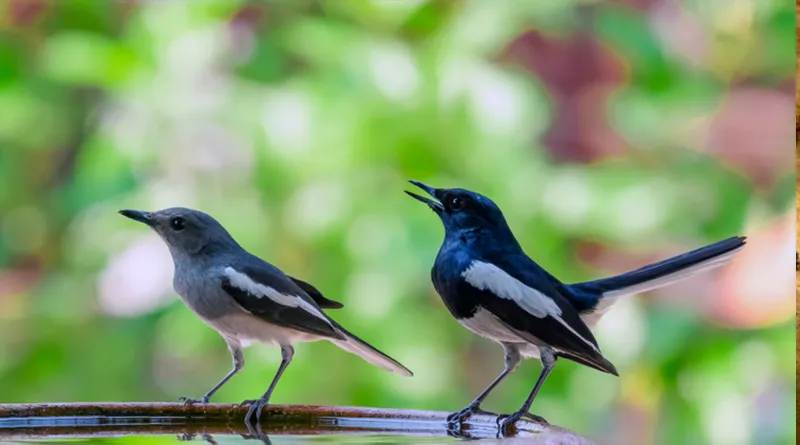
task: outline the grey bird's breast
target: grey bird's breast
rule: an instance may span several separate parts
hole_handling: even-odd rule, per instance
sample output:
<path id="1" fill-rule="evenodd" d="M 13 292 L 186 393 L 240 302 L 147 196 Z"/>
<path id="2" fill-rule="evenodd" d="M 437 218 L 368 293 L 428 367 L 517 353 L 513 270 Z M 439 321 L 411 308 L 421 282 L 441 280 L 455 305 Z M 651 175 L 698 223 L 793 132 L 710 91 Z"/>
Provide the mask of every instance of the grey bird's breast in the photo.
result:
<path id="1" fill-rule="evenodd" d="M 173 282 L 173 286 L 175 290 L 189 308 L 204 321 L 211 321 L 228 316 L 246 312 L 221 288 L 222 270 L 214 267 L 182 268 L 176 267 Z M 204 273 L 195 273 L 194 270 L 204 270 Z"/>
<path id="2" fill-rule="evenodd" d="M 220 267 L 210 267 L 205 269 L 206 273 L 200 274 L 193 273 L 192 270 L 183 270 L 176 268 L 172 286 L 189 309 L 196 314 L 199 318 L 226 338 L 237 341 L 245 347 L 254 341 L 267 344 L 289 345 L 299 342 L 315 341 L 320 339 L 313 335 L 275 325 L 264 320 L 254 315 L 243 308 L 222 288 L 221 281 L 224 268 Z M 196 268 L 200 270 L 205 268 Z"/>

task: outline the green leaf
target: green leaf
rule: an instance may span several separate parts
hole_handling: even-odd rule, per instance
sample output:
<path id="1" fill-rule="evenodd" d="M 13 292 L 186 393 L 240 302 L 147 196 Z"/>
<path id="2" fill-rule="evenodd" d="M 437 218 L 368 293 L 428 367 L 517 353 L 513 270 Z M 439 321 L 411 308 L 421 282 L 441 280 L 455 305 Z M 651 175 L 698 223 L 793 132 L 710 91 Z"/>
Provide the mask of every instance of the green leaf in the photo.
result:
<path id="1" fill-rule="evenodd" d="M 82 32 L 69 32 L 59 34 L 51 38 L 46 44 L 41 57 L 42 73 L 52 80 L 69 84 L 111 87 L 122 85 L 135 74 L 137 66 L 137 57 L 135 53 L 120 43 L 98 34 Z"/>

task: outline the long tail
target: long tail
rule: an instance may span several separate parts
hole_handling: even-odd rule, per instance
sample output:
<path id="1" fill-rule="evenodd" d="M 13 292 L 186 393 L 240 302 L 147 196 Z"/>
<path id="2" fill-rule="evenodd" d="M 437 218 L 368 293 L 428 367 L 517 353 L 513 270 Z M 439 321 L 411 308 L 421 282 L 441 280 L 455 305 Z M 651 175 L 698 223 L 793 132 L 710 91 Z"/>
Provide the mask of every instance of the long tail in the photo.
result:
<path id="1" fill-rule="evenodd" d="M 328 339 L 341 348 L 359 356 L 368 362 L 384 369 L 390 371 L 406 376 L 413 376 L 413 373 L 407 368 L 392 358 L 378 350 L 348 331 L 336 322 L 331 320 L 333 324 L 344 336 L 345 340 L 333 339 Z"/>
<path id="2" fill-rule="evenodd" d="M 735 253 L 743 248 L 746 242 L 746 237 L 732 237 L 721 241 L 657 263 L 620 275 L 588 282 L 567 285 L 575 295 L 591 295 L 599 299 L 598 306 L 581 317 L 593 324 L 596 320 L 613 302 L 617 297 L 640 293 L 671 284 L 697 273 L 721 266 L 731 259 Z"/>

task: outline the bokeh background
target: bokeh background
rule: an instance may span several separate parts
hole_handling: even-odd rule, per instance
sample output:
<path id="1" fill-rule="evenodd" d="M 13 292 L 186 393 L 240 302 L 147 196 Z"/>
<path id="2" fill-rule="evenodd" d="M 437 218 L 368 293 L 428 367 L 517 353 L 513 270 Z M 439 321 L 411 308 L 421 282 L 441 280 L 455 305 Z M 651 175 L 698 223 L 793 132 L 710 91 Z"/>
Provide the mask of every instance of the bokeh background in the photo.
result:
<path id="1" fill-rule="evenodd" d="M 245 247 L 345 304 L 330 315 L 416 371 L 413 380 L 383 372 L 327 343 L 301 345 L 273 400 L 277 403 L 343 404 L 452 411 L 463 406 L 502 369 L 502 349 L 469 333 L 450 317 L 429 282 L 429 271 L 443 234 L 436 216 L 401 192 L 412 177 L 440 187 L 465 187 L 487 194 L 501 206 L 526 251 L 563 281 L 581 281 L 621 272 L 733 235 L 749 235 L 749 245 L 728 267 L 664 289 L 621 301 L 597 327 L 598 342 L 620 371 L 619 379 L 564 361 L 548 380 L 533 410 L 602 444 L 795 444 L 791 250 L 794 219 L 791 114 L 794 92 L 794 8 L 789 0 L 622 0 L 610 2 L 567 0 L 376 0 L 192 1 L 0 0 L 0 402 L 173 400 L 182 395 L 199 396 L 229 370 L 230 360 L 222 339 L 190 314 L 171 291 L 172 262 L 162 242 L 149 230 L 116 214 L 119 208 L 197 207 L 217 217 Z M 216 401 L 235 402 L 262 394 L 279 363 L 279 350 L 255 345 L 246 351 L 246 369 L 219 392 Z M 510 412 L 523 401 L 541 368 L 528 361 L 489 398 L 485 408 Z"/>

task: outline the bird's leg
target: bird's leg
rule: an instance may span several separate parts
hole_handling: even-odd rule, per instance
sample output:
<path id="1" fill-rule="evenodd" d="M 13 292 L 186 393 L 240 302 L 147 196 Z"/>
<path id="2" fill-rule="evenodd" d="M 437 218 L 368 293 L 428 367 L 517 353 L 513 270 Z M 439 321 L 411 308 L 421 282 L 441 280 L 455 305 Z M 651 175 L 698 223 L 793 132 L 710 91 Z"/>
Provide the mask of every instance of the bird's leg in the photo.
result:
<path id="1" fill-rule="evenodd" d="M 267 390 L 262 396 L 262 397 L 252 402 L 245 418 L 245 423 L 250 430 L 251 428 L 251 421 L 254 414 L 256 418 L 258 434 L 261 435 L 260 417 L 264 406 L 268 404 L 270 397 L 283 373 L 293 358 L 294 350 L 292 346 L 288 345 L 282 345 L 281 348 L 282 356 L 282 360 L 276 374 Z M 242 402 L 247 403 L 248 401 Z"/>
<path id="2" fill-rule="evenodd" d="M 491 384 L 472 401 L 468 406 L 461 410 L 451 414 L 447 417 L 448 427 L 452 429 L 456 428 L 460 429 L 461 424 L 470 416 L 474 414 L 482 414 L 497 415 L 481 409 L 480 405 L 488 395 L 498 384 L 518 367 L 520 360 L 520 355 L 517 347 L 512 344 L 503 344 L 505 351 L 505 369 L 500 375 L 493 380 Z"/>
<path id="3" fill-rule="evenodd" d="M 529 412 L 531 406 L 542 384 L 554 367 L 557 357 L 554 350 L 548 347 L 539 347 L 543 368 L 541 373 L 533 389 L 519 410 L 510 415 L 499 416 L 497 419 L 499 431 L 503 436 L 507 435 L 510 427 L 518 420 L 524 417 L 542 423 L 548 423 L 545 419 Z"/>
<path id="4" fill-rule="evenodd" d="M 225 339 L 232 358 L 233 364 L 232 370 L 200 399 L 194 399 L 186 397 L 181 397 L 178 399 L 183 401 L 185 405 L 191 405 L 196 403 L 207 404 L 212 396 L 231 378 L 243 368 L 244 364 L 244 356 L 239 342 L 231 339 Z"/>
<path id="5" fill-rule="evenodd" d="M 461 410 L 450 414 L 447 418 L 449 428 L 457 428 L 469 417 L 474 414 L 483 414 L 496 415 L 496 413 L 491 413 L 480 408 L 480 405 L 488 394 L 511 372 L 506 368 L 489 386 L 468 405 Z"/>

